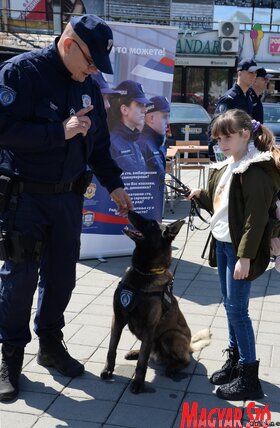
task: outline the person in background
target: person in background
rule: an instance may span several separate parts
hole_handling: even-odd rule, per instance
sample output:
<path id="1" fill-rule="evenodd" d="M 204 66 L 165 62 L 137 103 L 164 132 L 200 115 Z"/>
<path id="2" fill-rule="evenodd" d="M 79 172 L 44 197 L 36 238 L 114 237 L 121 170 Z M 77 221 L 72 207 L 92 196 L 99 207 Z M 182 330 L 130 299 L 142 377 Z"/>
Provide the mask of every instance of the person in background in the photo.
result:
<path id="1" fill-rule="evenodd" d="M 257 70 L 256 77 L 251 86 L 248 90 L 248 95 L 250 99 L 252 106 L 252 118 L 263 124 L 264 117 L 262 100 L 261 99 L 263 94 L 265 90 L 267 90 L 269 79 L 273 76 L 266 72 L 265 68 L 261 68 Z"/>
<path id="2" fill-rule="evenodd" d="M 232 109 L 240 109 L 252 115 L 253 107 L 252 102 L 247 93 L 249 88 L 255 80 L 258 67 L 256 62 L 252 59 L 244 59 L 238 63 L 237 68 L 237 80 L 231 88 L 218 100 L 214 113 L 214 118 L 220 114 Z M 213 147 L 216 143 L 211 137 L 211 125 L 210 123 L 209 132 L 209 139 L 208 143 L 209 147 L 209 154 L 211 159 L 215 160 L 214 152 L 213 151 Z"/>
<path id="3" fill-rule="evenodd" d="M 64 376 L 75 377 L 83 374 L 85 366 L 69 355 L 63 340 L 64 312 L 70 300 L 76 278 L 76 265 L 79 255 L 83 200 L 83 195 L 90 181 L 93 172 L 117 205 L 120 215 L 125 216 L 133 204 L 124 189 L 120 169 L 110 155 L 110 139 L 103 100 L 97 83 L 93 83 L 90 75 L 99 71 L 113 73 L 109 55 L 114 41 L 110 27 L 101 19 L 94 15 L 73 16 L 62 34 L 49 47 L 21 54 L 0 64 L 0 145 L 1 150 L 0 167 L 0 234 L 0 258 L 5 261 L 0 271 L 0 340 L 2 344 L 2 359 L 0 371 L 0 401 L 12 400 L 18 395 L 25 345 L 32 340 L 29 325 L 33 296 L 38 285 L 39 289 L 37 307 L 33 328 L 39 339 L 38 364 L 48 367 L 53 367 Z"/>
<path id="4" fill-rule="evenodd" d="M 251 282 L 264 272 L 270 262 L 270 242 L 272 233 L 271 214 L 275 217 L 277 194 L 280 188 L 280 149 L 275 146 L 275 140 L 271 131 L 250 117 L 245 111 L 233 109 L 219 115 L 212 124 L 212 135 L 227 158 L 224 162 L 212 163 L 207 190 L 195 189 L 190 192 L 189 199 L 196 197 L 200 204 L 213 213 L 210 224 L 212 235 L 212 239 L 208 263 L 213 267 L 217 266 L 228 324 L 229 336 L 228 359 L 221 369 L 212 374 L 210 381 L 219 387 L 216 392 L 218 397 L 227 400 L 253 400 L 264 397 L 258 374 L 259 362 L 256 357 L 255 337 L 249 313 L 249 302 Z M 256 147 L 248 152 L 248 144 L 252 138 Z"/>
<path id="5" fill-rule="evenodd" d="M 124 172 L 129 171 L 135 172 L 140 171 L 145 171 L 145 162 L 139 146 L 136 142 L 144 125 L 144 121 L 146 109 L 145 105 L 149 103 L 149 99 L 145 95 L 142 85 L 139 83 L 131 80 L 127 80 L 120 83 L 114 90 L 120 91 L 121 95 L 112 99 L 111 108 L 109 111 L 108 118 L 111 140 L 111 155 Z"/>
<path id="6" fill-rule="evenodd" d="M 118 95 L 121 93 L 111 88 L 110 87 L 103 73 L 102 72 L 98 72 L 91 75 L 91 78 L 98 83 L 99 87 L 101 91 L 106 111 L 110 108 L 110 96 L 114 95 Z"/>
<path id="7" fill-rule="evenodd" d="M 148 171 L 156 171 L 160 174 L 165 172 L 166 160 L 166 149 L 165 145 L 166 135 L 168 128 L 170 112 L 170 105 L 166 97 L 162 96 L 155 96 L 150 99 L 150 103 L 146 107 L 145 124 L 137 142 L 145 160 L 146 166 Z"/>

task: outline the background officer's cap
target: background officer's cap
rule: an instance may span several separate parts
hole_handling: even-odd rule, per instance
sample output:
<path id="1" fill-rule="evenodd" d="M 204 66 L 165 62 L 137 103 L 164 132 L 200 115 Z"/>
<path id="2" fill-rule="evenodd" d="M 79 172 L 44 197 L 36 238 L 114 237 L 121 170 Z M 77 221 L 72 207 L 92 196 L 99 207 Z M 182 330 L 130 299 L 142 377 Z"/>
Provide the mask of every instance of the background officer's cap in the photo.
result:
<path id="1" fill-rule="evenodd" d="M 105 77 L 102 72 L 98 71 L 100 72 L 93 74 L 91 74 L 91 78 L 97 82 L 100 88 L 102 94 L 120 94 L 120 92 L 113 89 L 109 87 L 109 85 Z"/>
<path id="2" fill-rule="evenodd" d="M 166 112 L 170 113 L 170 105 L 166 97 L 162 96 L 155 96 L 150 99 L 150 103 L 146 106 L 146 113 L 149 113 L 157 111 Z"/>
<path id="3" fill-rule="evenodd" d="M 127 98 L 137 102 L 145 104 L 149 104 L 150 102 L 148 98 L 146 98 L 143 87 L 140 83 L 131 80 L 127 80 L 122 82 L 115 88 L 116 91 L 120 91 L 121 95 Z"/>
<path id="4" fill-rule="evenodd" d="M 90 52 L 92 58 L 97 68 L 102 71 L 109 74 L 113 74 L 113 72 L 109 56 L 113 43 L 113 36 L 112 31 L 105 21 L 93 14 L 88 14 L 81 16 L 75 16 L 71 18 L 70 24 L 75 32 L 83 41 L 87 46 Z"/>
<path id="5" fill-rule="evenodd" d="M 273 75 L 268 73 L 267 72 L 265 68 L 261 68 L 257 70 L 257 74 L 256 77 L 262 77 L 266 79 L 269 79 L 273 77 Z"/>
<path id="6" fill-rule="evenodd" d="M 257 63 L 254 60 L 250 59 L 242 59 L 244 60 L 240 61 L 237 67 L 237 71 L 243 71 L 256 72 L 258 69 Z"/>

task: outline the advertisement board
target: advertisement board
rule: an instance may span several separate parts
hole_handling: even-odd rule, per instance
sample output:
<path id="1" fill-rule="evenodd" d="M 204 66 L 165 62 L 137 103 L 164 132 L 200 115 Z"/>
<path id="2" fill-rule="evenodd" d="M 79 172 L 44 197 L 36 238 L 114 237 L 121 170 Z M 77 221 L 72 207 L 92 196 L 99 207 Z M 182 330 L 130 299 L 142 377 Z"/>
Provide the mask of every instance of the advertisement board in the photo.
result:
<path id="1" fill-rule="evenodd" d="M 111 53 L 111 59 L 114 75 L 106 75 L 109 86 L 115 89 L 121 82 L 134 81 L 140 84 L 147 99 L 158 95 L 164 96 L 170 101 L 172 88 L 177 36 L 178 31 L 177 27 L 151 26 L 136 24 L 129 24 L 109 23 L 114 35 L 114 46 Z M 123 234 L 123 229 L 128 223 L 127 219 L 117 216 L 116 205 L 112 202 L 108 193 L 100 184 L 94 177 L 85 195 L 81 241 L 81 250 L 80 255 L 81 259 L 88 258 L 130 255 L 135 245 L 128 237 Z M 127 191 L 133 202 L 135 210 L 149 218 L 154 218 L 161 221 L 162 217 L 164 194 L 164 175 L 160 174 L 155 170 L 147 171 L 146 167 L 134 170 L 129 167 L 129 156 L 126 164 L 120 164 L 123 171 L 122 177 Z"/>

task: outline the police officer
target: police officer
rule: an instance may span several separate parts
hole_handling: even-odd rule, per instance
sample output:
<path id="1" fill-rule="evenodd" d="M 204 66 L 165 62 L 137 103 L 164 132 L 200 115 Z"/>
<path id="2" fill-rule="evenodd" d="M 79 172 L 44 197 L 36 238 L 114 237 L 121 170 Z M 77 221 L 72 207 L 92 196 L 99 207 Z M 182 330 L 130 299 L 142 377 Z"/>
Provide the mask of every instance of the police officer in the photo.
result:
<path id="1" fill-rule="evenodd" d="M 268 74 L 264 67 L 257 70 L 256 78 L 252 84 L 252 85 L 248 90 L 248 94 L 253 107 L 252 110 L 252 117 L 261 123 L 263 123 L 264 117 L 262 100 L 261 100 L 263 93 L 267 88 L 269 80 L 272 76 L 271 74 Z"/>
<path id="2" fill-rule="evenodd" d="M 233 109 L 240 109 L 245 111 L 252 116 L 253 107 L 252 102 L 247 93 L 248 89 L 252 84 L 256 77 L 256 73 L 258 68 L 257 63 L 252 59 L 242 59 L 237 66 L 237 80 L 231 88 L 218 100 L 214 113 L 214 118 L 218 115 L 228 110 Z M 214 143 L 209 135 L 209 152 L 210 158 L 214 159 L 213 147 Z M 210 129 L 209 134 L 211 133 Z"/>
<path id="3" fill-rule="evenodd" d="M 110 96 L 114 95 L 118 95 L 121 93 L 111 88 L 110 87 L 106 78 L 102 72 L 98 71 L 98 72 L 91 75 L 91 78 L 98 83 L 99 87 L 101 91 L 104 103 L 105 108 L 107 111 L 110 107 Z"/>
<path id="4" fill-rule="evenodd" d="M 258 68 L 256 62 L 251 59 L 244 59 L 237 65 L 237 82 L 219 99 L 214 113 L 215 115 L 223 113 L 228 110 L 237 108 L 245 111 L 249 114 L 253 113 L 252 112 L 252 106 L 251 101 L 248 96 L 247 92 L 249 88 L 252 84 L 256 77 L 256 72 Z"/>
<path id="5" fill-rule="evenodd" d="M 37 360 L 40 365 L 54 367 L 63 375 L 73 377 L 84 373 L 84 366 L 69 355 L 63 343 L 64 312 L 75 284 L 75 268 L 79 255 L 83 194 L 90 180 L 87 173 L 90 168 L 108 190 L 117 205 L 121 215 L 125 215 L 132 204 L 123 187 L 120 169 L 112 159 L 109 151 L 110 141 L 103 100 L 97 84 L 93 84 L 90 75 L 98 70 L 108 73 L 112 73 L 109 55 L 113 43 L 111 30 L 107 24 L 95 15 L 73 16 L 61 36 L 56 39 L 52 45 L 44 49 L 22 54 L 1 64 L 0 75 L 0 145 L 1 149 L 0 168 L 1 223 L 0 250 L 4 263 L 0 271 L 0 340 L 2 344 L 2 361 L 0 371 L 0 401 L 6 401 L 17 397 L 25 345 L 31 340 L 29 324 L 33 296 L 38 282 L 39 294 L 34 329 L 39 338 L 39 349 Z"/>
<path id="6" fill-rule="evenodd" d="M 162 96 L 155 96 L 150 99 L 151 104 L 148 104 L 146 108 L 145 123 L 143 130 L 137 142 L 145 160 L 148 171 L 156 171 L 160 174 L 165 173 L 166 159 L 166 149 L 165 145 L 166 133 L 168 129 L 170 108 L 170 105 L 166 97 Z"/>
<path id="7" fill-rule="evenodd" d="M 145 171 L 145 162 L 142 154 L 136 140 L 139 138 L 140 132 L 143 128 L 146 109 L 145 105 L 149 103 L 149 99 L 145 95 L 142 85 L 140 83 L 130 80 L 125 80 L 114 89 L 121 92 L 120 97 L 114 97 L 111 102 L 111 108 L 109 114 L 109 123 L 111 139 L 111 153 L 113 158 L 124 172 Z"/>

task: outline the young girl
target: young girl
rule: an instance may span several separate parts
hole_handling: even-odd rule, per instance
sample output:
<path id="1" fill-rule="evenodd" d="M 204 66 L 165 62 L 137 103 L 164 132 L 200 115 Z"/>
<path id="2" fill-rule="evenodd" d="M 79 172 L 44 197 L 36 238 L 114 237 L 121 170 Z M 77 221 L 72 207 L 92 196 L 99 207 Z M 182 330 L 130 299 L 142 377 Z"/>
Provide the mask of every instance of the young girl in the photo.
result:
<path id="1" fill-rule="evenodd" d="M 191 191 L 189 199 L 195 197 L 214 213 L 211 220 L 212 239 L 209 258 L 209 266 L 217 266 L 228 323 L 229 338 L 228 359 L 222 368 L 214 373 L 209 380 L 214 384 L 220 385 L 216 392 L 221 399 L 232 400 L 256 399 L 264 396 L 258 376 L 259 361 L 256 360 L 255 337 L 248 311 L 251 282 L 265 271 L 270 261 L 270 241 L 272 229 L 271 215 L 275 212 L 277 196 L 280 186 L 280 150 L 275 145 L 275 141 L 271 132 L 258 122 L 252 121 L 250 116 L 242 110 L 232 109 L 218 116 L 214 121 L 212 127 L 212 135 L 218 142 L 219 147 L 228 158 L 224 161 L 211 165 L 207 190 L 196 189 Z M 248 144 L 253 138 L 255 147 L 248 152 Z"/>

